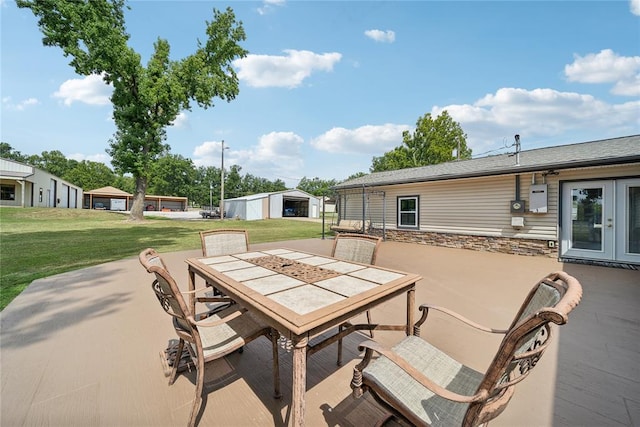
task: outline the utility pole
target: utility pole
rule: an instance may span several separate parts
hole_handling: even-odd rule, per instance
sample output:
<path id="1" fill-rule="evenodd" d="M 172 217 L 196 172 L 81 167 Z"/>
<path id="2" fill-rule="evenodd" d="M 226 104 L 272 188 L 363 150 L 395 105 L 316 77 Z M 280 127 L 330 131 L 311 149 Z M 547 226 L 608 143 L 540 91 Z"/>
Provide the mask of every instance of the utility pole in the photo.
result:
<path id="1" fill-rule="evenodd" d="M 210 193 L 210 198 L 209 211 L 212 211 L 213 207 L 212 202 L 212 197 L 213 185 L 211 181 L 210 182 L 210 187 L 209 185 Z"/>
<path id="2" fill-rule="evenodd" d="M 221 187 L 220 210 L 220 216 L 221 220 L 224 220 L 224 150 L 229 148 L 225 147 L 224 140 L 222 140 L 221 157 Z"/>

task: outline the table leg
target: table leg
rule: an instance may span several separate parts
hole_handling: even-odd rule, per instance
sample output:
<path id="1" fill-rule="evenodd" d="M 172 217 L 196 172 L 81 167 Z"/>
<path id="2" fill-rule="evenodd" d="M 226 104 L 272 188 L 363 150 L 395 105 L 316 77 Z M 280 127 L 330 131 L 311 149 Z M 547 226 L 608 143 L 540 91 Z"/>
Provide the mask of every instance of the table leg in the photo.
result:
<path id="1" fill-rule="evenodd" d="M 299 339 L 293 338 L 293 360 L 292 397 L 291 426 L 304 426 L 305 418 L 305 403 L 306 381 L 306 356 L 308 341 L 308 337 L 303 337 Z"/>
<path id="2" fill-rule="evenodd" d="M 195 293 L 193 292 L 195 289 L 195 272 L 189 266 L 188 273 L 188 277 L 189 275 L 188 282 L 188 290 L 190 291 L 189 296 L 189 302 L 191 310 L 192 315 L 195 316 Z"/>
<path id="3" fill-rule="evenodd" d="M 406 335 L 408 336 L 412 334 L 413 326 L 415 322 L 414 316 L 415 296 L 415 287 L 407 291 L 407 324 Z"/>

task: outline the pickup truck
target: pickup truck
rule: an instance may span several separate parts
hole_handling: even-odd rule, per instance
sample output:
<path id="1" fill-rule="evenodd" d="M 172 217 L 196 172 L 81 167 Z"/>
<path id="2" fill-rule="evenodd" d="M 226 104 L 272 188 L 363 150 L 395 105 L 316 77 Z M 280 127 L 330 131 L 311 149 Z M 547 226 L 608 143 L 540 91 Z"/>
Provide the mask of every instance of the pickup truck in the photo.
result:
<path id="1" fill-rule="evenodd" d="M 214 218 L 220 218 L 220 211 L 219 207 L 217 207 L 203 206 L 199 213 L 202 217 L 203 219 Z M 225 215 L 226 217 L 226 213 L 225 211 Z"/>

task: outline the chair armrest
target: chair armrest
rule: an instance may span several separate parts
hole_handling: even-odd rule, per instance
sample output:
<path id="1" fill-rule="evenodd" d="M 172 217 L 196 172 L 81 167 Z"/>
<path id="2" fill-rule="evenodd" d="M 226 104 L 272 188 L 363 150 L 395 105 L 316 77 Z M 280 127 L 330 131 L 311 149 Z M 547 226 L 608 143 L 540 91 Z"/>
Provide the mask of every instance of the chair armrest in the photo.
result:
<path id="1" fill-rule="evenodd" d="M 235 311 L 231 314 L 221 319 L 215 321 L 211 321 L 201 320 L 194 323 L 199 327 L 215 327 L 227 323 L 232 320 L 244 314 L 248 310 L 244 309 L 240 309 Z"/>
<path id="2" fill-rule="evenodd" d="M 420 327 L 426 320 L 430 309 L 444 313 L 476 329 L 489 333 L 506 334 L 508 330 L 490 328 L 477 323 L 449 309 L 440 306 L 436 306 L 428 304 L 422 304 L 419 308 L 422 313 L 421 318 L 414 324 L 414 335 L 420 335 Z"/>
<path id="3" fill-rule="evenodd" d="M 359 345 L 359 351 L 366 350 L 364 358 L 362 362 L 354 367 L 354 377 L 352 381 L 352 385 L 355 397 L 360 397 L 357 393 L 358 389 L 361 396 L 362 376 L 362 372 L 369 363 L 372 357 L 374 351 L 384 356 L 399 367 L 420 384 L 434 393 L 448 400 L 461 403 L 469 403 L 487 400 L 488 393 L 485 389 L 471 396 L 462 395 L 451 391 L 437 384 L 416 369 L 407 361 L 392 350 L 384 347 L 374 341 L 368 340 Z"/>
<path id="4" fill-rule="evenodd" d="M 222 302 L 229 303 L 234 301 L 230 297 L 224 296 L 209 296 L 199 297 L 195 296 L 196 302 L 204 303 L 205 302 Z M 181 291 L 181 294 L 196 294 L 203 291 L 211 291 L 211 287 L 204 287 L 189 291 Z"/>
<path id="5" fill-rule="evenodd" d="M 231 303 L 235 301 L 229 297 L 225 296 L 214 296 L 210 297 L 196 297 L 196 302 L 203 303 L 212 302 Z"/>
<path id="6" fill-rule="evenodd" d="M 206 287 L 201 287 L 203 288 L 200 288 L 188 291 L 182 291 L 181 289 L 180 293 L 183 294 L 187 295 L 194 294 L 207 290 L 211 290 L 210 289 Z"/>

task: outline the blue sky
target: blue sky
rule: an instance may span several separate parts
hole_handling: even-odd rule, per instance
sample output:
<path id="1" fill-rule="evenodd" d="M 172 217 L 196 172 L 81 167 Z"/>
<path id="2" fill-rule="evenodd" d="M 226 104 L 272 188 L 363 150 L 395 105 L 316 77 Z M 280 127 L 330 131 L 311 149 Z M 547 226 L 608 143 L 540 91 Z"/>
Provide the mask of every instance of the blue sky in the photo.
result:
<path id="1" fill-rule="evenodd" d="M 221 141 L 225 140 L 225 166 L 238 163 L 242 172 L 273 180 L 280 179 L 293 188 L 301 177 L 343 180 L 356 172 L 368 172 L 372 159 L 402 143 L 402 130 L 412 130 L 418 118 L 429 112 L 436 116 L 444 109 L 462 126 L 474 156 L 507 152 L 519 133 L 523 150 L 640 133 L 640 0 L 574 1 L 316 1 L 131 1 L 126 17 L 131 46 L 142 55 L 145 65 L 157 37 L 169 40 L 173 59 L 181 59 L 195 51 L 197 38 L 204 40 L 205 21 L 213 19 L 212 9 L 233 8 L 238 20 L 242 21 L 248 38 L 242 45 L 250 54 L 234 64 L 240 80 L 240 93 L 233 102 L 218 101 L 214 108 L 183 111 L 167 134 L 172 153 L 191 158 L 197 166 L 221 166 Z M 1 139 L 26 155 L 57 149 L 71 159 L 110 162 L 105 150 L 114 133 L 108 87 L 97 77 L 76 75 L 59 48 L 43 47 L 35 18 L 29 10 L 18 9 L 13 1 L 0 0 L 1 29 Z"/>

